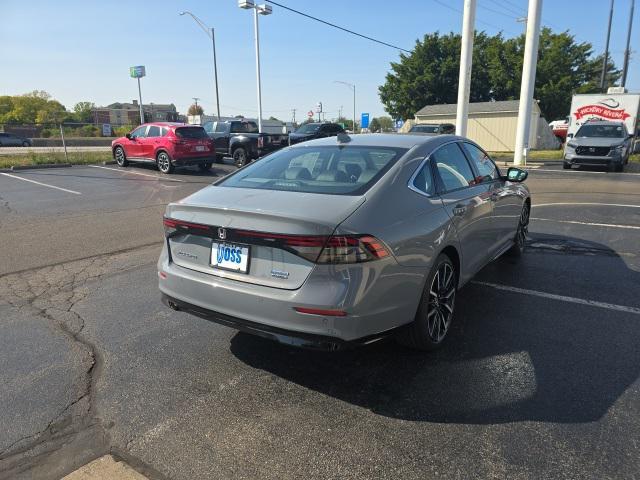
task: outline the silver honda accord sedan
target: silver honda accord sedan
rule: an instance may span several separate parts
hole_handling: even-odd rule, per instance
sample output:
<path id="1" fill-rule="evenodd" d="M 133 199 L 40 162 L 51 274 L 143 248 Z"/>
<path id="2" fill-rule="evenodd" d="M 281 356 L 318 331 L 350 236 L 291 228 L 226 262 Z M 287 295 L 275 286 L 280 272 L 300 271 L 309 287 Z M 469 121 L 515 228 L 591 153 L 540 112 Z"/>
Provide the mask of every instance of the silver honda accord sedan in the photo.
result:
<path id="1" fill-rule="evenodd" d="M 237 329 L 293 345 L 329 350 L 369 343 L 391 335 L 409 347 L 430 351 L 443 343 L 454 319 L 456 292 L 484 265 L 506 252 L 520 255 L 524 249 L 531 203 L 529 191 L 523 183 L 528 172 L 511 167 L 504 176 L 488 155 L 471 140 L 451 135 L 431 137 L 397 134 L 343 135 L 309 141 L 276 152 L 167 207 L 164 222 L 166 241 L 158 263 L 159 286 L 165 305 Z"/>

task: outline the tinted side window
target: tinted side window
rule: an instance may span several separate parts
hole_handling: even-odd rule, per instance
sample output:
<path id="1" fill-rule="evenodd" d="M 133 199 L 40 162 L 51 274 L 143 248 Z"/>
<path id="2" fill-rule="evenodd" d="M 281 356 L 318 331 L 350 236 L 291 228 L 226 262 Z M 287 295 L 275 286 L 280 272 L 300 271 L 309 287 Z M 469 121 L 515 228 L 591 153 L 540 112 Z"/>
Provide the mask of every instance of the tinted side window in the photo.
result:
<path id="1" fill-rule="evenodd" d="M 143 138 L 145 135 L 145 131 L 147 127 L 148 126 L 143 126 L 139 127 L 132 132 L 131 137 L 136 138 Z"/>
<path id="2" fill-rule="evenodd" d="M 161 130 L 161 136 L 166 136 L 166 135 L 168 132 L 168 128 L 166 127 L 162 127 Z"/>
<path id="3" fill-rule="evenodd" d="M 334 133 L 341 133 L 343 130 L 341 126 L 336 124 L 332 126 L 332 129 Z"/>
<path id="4" fill-rule="evenodd" d="M 432 158 L 436 165 L 439 175 L 443 182 L 446 191 L 454 190 L 469 186 L 475 183 L 474 175 L 471 168 L 459 146 L 455 143 L 450 143 L 438 149 L 432 154 Z"/>
<path id="5" fill-rule="evenodd" d="M 146 137 L 158 137 L 161 135 L 160 132 L 160 127 L 156 126 L 150 126 L 147 133 Z"/>
<path id="6" fill-rule="evenodd" d="M 434 185 L 433 179 L 431 173 L 430 163 L 426 162 L 415 177 L 413 182 L 413 186 L 417 189 L 427 194 L 432 194 L 434 190 Z"/>
<path id="7" fill-rule="evenodd" d="M 478 183 L 493 181 L 499 178 L 499 172 L 493 162 L 487 154 L 472 144 L 466 142 L 461 144 L 468 156 L 472 161 L 479 173 L 480 178 L 478 179 Z"/>

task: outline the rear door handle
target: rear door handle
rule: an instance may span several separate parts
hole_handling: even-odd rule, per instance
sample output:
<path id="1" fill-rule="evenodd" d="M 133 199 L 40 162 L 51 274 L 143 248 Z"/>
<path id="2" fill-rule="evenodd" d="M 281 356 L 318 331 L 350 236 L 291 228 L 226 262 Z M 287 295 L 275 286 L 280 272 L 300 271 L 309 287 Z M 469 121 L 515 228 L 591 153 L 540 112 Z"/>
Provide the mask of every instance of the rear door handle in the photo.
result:
<path id="1" fill-rule="evenodd" d="M 453 214 L 457 216 L 461 216 L 464 215 L 467 209 L 467 207 L 463 205 L 459 204 L 453 208 Z"/>

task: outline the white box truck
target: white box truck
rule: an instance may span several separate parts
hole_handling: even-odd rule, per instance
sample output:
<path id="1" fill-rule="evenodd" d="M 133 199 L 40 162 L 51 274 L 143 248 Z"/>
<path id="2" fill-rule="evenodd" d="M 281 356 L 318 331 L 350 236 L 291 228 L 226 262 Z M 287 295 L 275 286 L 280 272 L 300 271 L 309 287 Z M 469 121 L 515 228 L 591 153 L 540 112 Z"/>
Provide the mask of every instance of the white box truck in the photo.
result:
<path id="1" fill-rule="evenodd" d="M 614 121 L 623 121 L 626 125 L 628 132 L 634 135 L 635 146 L 631 150 L 636 153 L 640 146 L 640 124 L 639 120 L 640 110 L 640 94 L 634 93 L 615 93 L 611 92 L 606 94 L 577 94 L 573 96 L 569 117 L 569 124 L 566 138 L 574 137 L 580 126 L 591 119 Z"/>

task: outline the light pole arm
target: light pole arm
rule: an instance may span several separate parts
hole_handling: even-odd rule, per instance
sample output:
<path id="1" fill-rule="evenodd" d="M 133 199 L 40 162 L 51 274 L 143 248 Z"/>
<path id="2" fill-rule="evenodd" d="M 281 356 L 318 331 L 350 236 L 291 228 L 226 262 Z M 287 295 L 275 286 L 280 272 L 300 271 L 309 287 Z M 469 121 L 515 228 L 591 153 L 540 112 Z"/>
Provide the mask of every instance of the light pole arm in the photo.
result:
<path id="1" fill-rule="evenodd" d="M 192 13 L 188 11 L 184 11 L 186 12 L 181 12 L 180 15 L 186 15 L 184 14 L 191 16 L 192 18 L 205 33 L 209 38 L 213 39 L 212 34 L 212 33 L 204 23 L 204 22 Z"/>

